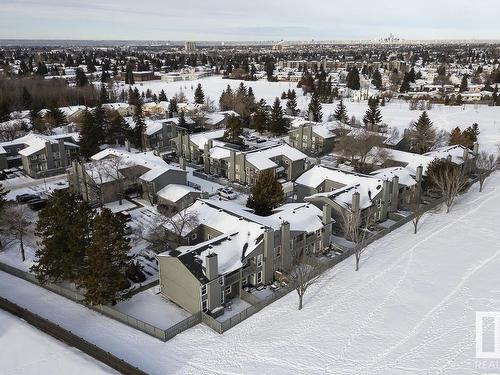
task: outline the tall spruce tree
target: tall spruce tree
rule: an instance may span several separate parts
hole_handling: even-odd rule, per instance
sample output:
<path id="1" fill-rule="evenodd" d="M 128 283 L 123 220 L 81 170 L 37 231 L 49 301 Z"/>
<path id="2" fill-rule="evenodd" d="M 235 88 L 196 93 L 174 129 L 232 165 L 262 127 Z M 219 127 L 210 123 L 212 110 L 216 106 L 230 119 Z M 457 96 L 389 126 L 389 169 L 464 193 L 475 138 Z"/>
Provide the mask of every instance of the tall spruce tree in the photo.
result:
<path id="1" fill-rule="evenodd" d="M 133 136 L 131 140 L 135 146 L 137 148 L 142 151 L 144 149 L 143 140 L 143 135 L 146 129 L 145 119 L 144 117 L 142 105 L 142 100 L 140 99 L 135 107 L 134 117 L 133 115 L 135 126 L 133 130 Z"/>
<path id="2" fill-rule="evenodd" d="M 284 202 L 284 195 L 282 187 L 271 170 L 265 170 L 259 174 L 255 184 L 251 189 L 249 197 L 246 206 L 253 209 L 257 215 L 263 216 L 267 216 L 271 214 L 272 210 Z"/>
<path id="3" fill-rule="evenodd" d="M 382 122 L 382 117 L 379 106 L 379 98 L 370 97 L 368 101 L 368 109 L 365 114 L 363 121 L 366 127 L 370 129 L 377 128 Z"/>
<path id="4" fill-rule="evenodd" d="M 177 101 L 175 98 L 171 98 L 169 102 L 168 111 L 169 117 L 171 118 L 175 116 L 176 116 L 179 111 L 178 108 Z"/>
<path id="5" fill-rule="evenodd" d="M 310 104 L 309 102 L 308 110 L 308 114 L 309 118 L 311 121 L 320 122 L 322 121 L 322 108 L 319 96 L 319 90 L 315 90 L 312 94 Z"/>
<path id="6" fill-rule="evenodd" d="M 160 92 L 159 96 L 158 94 L 158 99 L 160 102 L 164 102 L 167 101 L 167 97 L 165 91 L 162 89 Z"/>
<path id="7" fill-rule="evenodd" d="M 103 138 L 102 129 L 100 128 L 95 120 L 94 116 L 89 110 L 85 110 L 81 118 L 80 143 L 80 153 L 84 158 L 88 159 L 95 154 L 99 152 L 99 147 Z"/>
<path id="8" fill-rule="evenodd" d="M 125 233 L 125 224 L 118 219 L 109 209 L 103 209 L 94 219 L 91 226 L 90 237 L 90 243 L 86 250 L 85 265 L 80 280 L 79 286 L 85 290 L 85 302 L 92 305 L 97 305 L 114 304 L 123 298 L 120 292 L 125 289 L 128 285 L 125 274 L 129 263 L 128 253 L 130 249 L 129 241 Z"/>
<path id="9" fill-rule="evenodd" d="M 347 80 L 347 87 L 352 90 L 359 90 L 361 86 L 360 87 L 359 70 L 355 67 L 353 67 L 348 73 L 346 80 Z"/>
<path id="10" fill-rule="evenodd" d="M 296 93 L 295 90 L 290 91 L 289 89 L 289 92 L 287 96 L 288 98 L 286 105 L 287 109 L 287 114 L 291 116 L 296 116 L 298 112 L 297 107 Z"/>
<path id="11" fill-rule="evenodd" d="M 342 98 L 341 98 L 339 103 L 336 108 L 334 113 L 334 117 L 336 120 L 346 124 L 349 122 L 349 118 L 347 112 L 347 110 Z"/>
<path id="12" fill-rule="evenodd" d="M 464 92 L 468 91 L 468 76 L 466 73 L 462 78 L 460 87 L 459 92 Z"/>
<path id="13" fill-rule="evenodd" d="M 226 120 L 226 129 L 224 133 L 224 138 L 225 140 L 234 144 L 243 144 L 243 140 L 239 137 L 243 134 L 243 126 L 239 117 L 231 115 Z"/>
<path id="14" fill-rule="evenodd" d="M 277 135 L 284 134 L 288 131 L 286 124 L 286 121 L 284 117 L 283 110 L 281 106 L 280 99 L 276 98 L 273 105 L 271 109 L 271 114 L 270 119 L 269 128 L 272 133 Z"/>
<path id="15" fill-rule="evenodd" d="M 424 111 L 416 122 L 412 126 L 410 134 L 410 148 L 415 152 L 421 154 L 425 153 L 431 150 L 434 145 L 436 141 L 436 132 L 433 126 L 433 124 L 428 116 L 426 111 Z"/>
<path id="16" fill-rule="evenodd" d="M 199 83 L 195 90 L 194 95 L 195 103 L 199 104 L 203 104 L 205 100 L 205 97 L 201 84 Z"/>
<path id="17" fill-rule="evenodd" d="M 380 72 L 379 69 L 375 69 L 375 70 L 372 75 L 372 83 L 378 91 L 382 89 L 382 77 Z"/>
<path id="18" fill-rule="evenodd" d="M 52 282 L 69 281 L 76 282 L 79 278 L 83 264 L 85 249 L 88 243 L 90 222 L 93 214 L 90 206 L 86 203 L 79 203 L 78 198 L 74 195 L 64 190 L 56 190 L 49 198 L 46 207 L 40 211 L 39 217 L 36 227 L 36 234 L 40 239 L 36 253 L 37 261 L 31 268 L 40 282 Z"/>
<path id="19" fill-rule="evenodd" d="M 257 105 L 251 121 L 251 127 L 257 131 L 261 134 L 269 130 L 269 118 L 268 113 L 266 109 L 266 103 L 264 99 L 261 99 Z"/>

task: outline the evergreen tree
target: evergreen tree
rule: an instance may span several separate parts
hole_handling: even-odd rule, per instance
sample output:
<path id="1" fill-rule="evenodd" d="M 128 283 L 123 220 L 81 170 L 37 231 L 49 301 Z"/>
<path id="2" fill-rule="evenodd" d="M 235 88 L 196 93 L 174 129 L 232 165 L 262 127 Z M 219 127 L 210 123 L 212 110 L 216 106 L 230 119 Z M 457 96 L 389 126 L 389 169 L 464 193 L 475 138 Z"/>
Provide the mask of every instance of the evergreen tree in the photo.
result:
<path id="1" fill-rule="evenodd" d="M 401 85 L 400 89 L 400 93 L 407 93 L 410 89 L 410 79 L 408 73 L 405 73 L 402 84 Z"/>
<path id="2" fill-rule="evenodd" d="M 142 151 L 144 147 L 143 144 L 143 135 L 146 129 L 145 120 L 142 107 L 142 100 L 139 100 L 136 106 L 133 118 L 134 118 L 135 126 L 132 131 L 133 135 L 131 140 L 135 147 Z"/>
<path id="3" fill-rule="evenodd" d="M 31 268 L 40 282 L 50 282 L 70 281 L 74 282 L 78 280 L 83 265 L 85 249 L 89 240 L 89 227 L 93 213 L 87 202 L 79 203 L 77 197 L 65 190 L 56 190 L 49 198 L 46 207 L 40 211 L 39 217 L 36 228 L 36 234 L 40 239 L 36 253 L 37 262 Z"/>
<path id="4" fill-rule="evenodd" d="M 124 118 L 117 112 L 108 114 L 108 121 L 109 125 L 107 133 L 105 135 L 106 143 L 111 145 L 116 144 L 124 144 L 124 140 L 126 136 L 131 130 Z"/>
<path id="5" fill-rule="evenodd" d="M 268 113 L 266 109 L 266 103 L 264 99 L 261 99 L 257 105 L 251 121 L 251 127 L 257 131 L 262 134 L 269 129 L 269 118 Z"/>
<path id="6" fill-rule="evenodd" d="M 371 97 L 368 101 L 368 109 L 365 114 L 363 121 L 366 127 L 370 129 L 378 127 L 382 121 L 382 117 L 379 106 L 379 99 Z"/>
<path id="7" fill-rule="evenodd" d="M 251 189 L 249 198 L 248 198 L 246 206 L 254 210 L 256 215 L 267 216 L 271 214 L 273 209 L 274 209 L 284 202 L 284 193 L 281 185 L 277 180 L 272 170 L 265 170 L 259 174 L 255 184 Z"/>
<path id="8" fill-rule="evenodd" d="M 322 121 L 322 108 L 320 100 L 318 91 L 314 91 L 311 97 L 311 100 L 308 107 L 308 114 L 309 118 L 311 121 L 320 122 Z"/>
<path id="9" fill-rule="evenodd" d="M 297 107 L 296 93 L 295 90 L 292 90 L 288 95 L 288 99 L 286 104 L 287 110 L 287 114 L 289 114 L 291 116 L 296 116 L 298 112 Z"/>
<path id="10" fill-rule="evenodd" d="M 427 152 L 431 150 L 434 145 L 436 141 L 436 132 L 434 128 L 432 123 L 429 118 L 426 111 L 424 111 L 419 118 L 416 123 L 413 124 L 410 134 L 410 146 L 412 150 L 417 153 L 422 154 Z"/>
<path id="11" fill-rule="evenodd" d="M 273 134 L 284 134 L 288 131 L 285 120 L 282 107 L 281 106 L 280 99 L 276 98 L 274 103 L 271 109 L 271 113 L 269 126 L 270 130 Z"/>
<path id="12" fill-rule="evenodd" d="M 472 148 L 475 142 L 476 143 L 477 142 L 479 134 L 480 134 L 479 127 L 478 123 L 473 123 L 473 125 L 468 127 L 463 133 L 466 138 L 467 138 L 469 142 L 468 141 L 467 147 L 468 147 Z"/>
<path id="13" fill-rule="evenodd" d="M 376 68 L 372 76 L 372 83 L 378 91 L 382 89 L 382 77 L 380 71 L 377 69 Z"/>
<path id="14" fill-rule="evenodd" d="M 79 286 L 85 289 L 85 302 L 92 305 L 99 305 L 114 304 L 124 297 L 119 293 L 129 286 L 125 276 L 126 270 L 129 265 L 128 253 L 130 249 L 129 241 L 125 233 L 125 224 L 118 219 L 109 209 L 103 209 L 95 218 L 92 223 L 90 236 L 91 240 L 89 245 L 86 250 L 85 264 L 80 281 Z"/>
<path id="15" fill-rule="evenodd" d="M 194 93 L 194 95 L 195 103 L 199 104 L 203 104 L 205 99 L 205 97 L 201 84 L 199 83 Z"/>
<path id="16" fill-rule="evenodd" d="M 347 87 L 352 90 L 359 90 L 360 88 L 359 70 L 355 67 L 354 67 L 348 72 L 347 79 Z"/>
<path id="17" fill-rule="evenodd" d="M 76 84 L 78 87 L 82 87 L 88 85 L 88 83 L 89 83 L 86 75 L 84 72 L 81 68 L 77 68 L 76 71 L 76 76 L 75 81 L 76 79 Z"/>
<path id="18" fill-rule="evenodd" d="M 62 126 L 62 125 L 66 124 L 66 117 L 62 111 L 57 107 L 55 103 L 54 102 L 49 108 L 44 117 L 46 122 L 49 126 L 53 128 Z"/>
<path id="19" fill-rule="evenodd" d="M 349 118 L 348 116 L 346 107 L 343 102 L 343 99 L 341 98 L 339 103 L 334 113 L 334 117 L 336 120 L 346 124 L 349 122 Z"/>
<path id="20" fill-rule="evenodd" d="M 241 122 L 239 117 L 231 115 L 227 118 L 226 123 L 226 129 L 224 133 L 224 138 L 225 140 L 234 144 L 243 144 L 243 140 L 239 137 L 243 134 L 243 126 Z"/>
<path id="21" fill-rule="evenodd" d="M 468 91 L 468 77 L 466 73 L 462 78 L 461 84 L 460 87 L 459 92 L 463 92 Z"/>
<path id="22" fill-rule="evenodd" d="M 96 122 L 93 114 L 86 109 L 82 115 L 80 135 L 80 154 L 87 159 L 100 151 L 99 147 L 103 138 L 102 129 L 98 126 Z"/>
<path id="23" fill-rule="evenodd" d="M 170 119 L 171 118 L 175 116 L 179 112 L 177 104 L 177 100 L 175 98 L 171 98 L 169 102 L 168 111 Z"/>
<path id="24" fill-rule="evenodd" d="M 132 85 L 135 84 L 135 80 L 133 74 L 133 68 L 131 64 L 127 64 L 126 68 L 125 77 L 125 83 L 128 84 Z"/>
<path id="25" fill-rule="evenodd" d="M 160 102 L 164 102 L 167 101 L 167 97 L 165 91 L 162 89 L 158 97 L 158 99 Z"/>
<path id="26" fill-rule="evenodd" d="M 22 105 L 24 109 L 30 109 L 32 105 L 32 97 L 29 91 L 24 87 L 23 86 L 21 99 L 22 101 Z"/>
<path id="27" fill-rule="evenodd" d="M 9 192 L 4 186 L 0 184 L 0 215 L 1 215 L 6 206 L 7 201 L 6 198 L 6 197 Z"/>

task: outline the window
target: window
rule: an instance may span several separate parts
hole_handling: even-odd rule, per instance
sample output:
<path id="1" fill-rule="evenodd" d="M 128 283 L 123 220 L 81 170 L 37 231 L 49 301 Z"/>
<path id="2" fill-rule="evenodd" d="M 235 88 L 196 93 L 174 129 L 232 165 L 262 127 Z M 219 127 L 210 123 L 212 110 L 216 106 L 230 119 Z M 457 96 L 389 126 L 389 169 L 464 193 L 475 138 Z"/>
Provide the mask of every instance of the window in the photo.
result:
<path id="1" fill-rule="evenodd" d="M 321 237 L 321 231 L 319 230 L 317 230 L 317 237 Z"/>
<path id="2" fill-rule="evenodd" d="M 323 190 L 322 186 L 321 188 L 320 186 L 318 189 L 318 192 L 322 192 Z"/>
<path id="3" fill-rule="evenodd" d="M 225 298 L 224 294 L 221 294 L 221 304 L 224 304 Z"/>
<path id="4" fill-rule="evenodd" d="M 195 240 L 197 239 L 197 234 L 195 233 L 193 233 L 191 237 L 194 241 Z"/>
<path id="5" fill-rule="evenodd" d="M 261 254 L 257 256 L 257 266 L 261 266 L 262 265 L 263 255 Z"/>
<path id="6" fill-rule="evenodd" d="M 202 303 L 202 308 L 203 312 L 207 312 L 208 311 L 208 307 L 207 300 L 203 300 Z"/>
<path id="7" fill-rule="evenodd" d="M 202 296 L 207 294 L 207 286 L 205 285 L 204 284 L 201 288 L 201 294 Z"/>
<path id="8" fill-rule="evenodd" d="M 213 239 L 212 238 L 212 237 L 209 233 L 207 236 L 207 240 Z"/>
<path id="9" fill-rule="evenodd" d="M 224 284 L 224 276 L 220 276 L 222 277 L 219 277 L 219 283 L 222 287 Z"/>
<path id="10" fill-rule="evenodd" d="M 231 293 L 231 289 L 232 291 L 231 285 L 230 285 L 226 287 L 225 290 L 225 295 L 227 295 Z"/>
<path id="11" fill-rule="evenodd" d="M 262 281 L 262 271 L 259 271 L 257 275 L 257 284 L 260 284 Z"/>
<path id="12" fill-rule="evenodd" d="M 281 246 L 279 246 L 275 248 L 275 258 L 280 257 L 281 255 Z"/>

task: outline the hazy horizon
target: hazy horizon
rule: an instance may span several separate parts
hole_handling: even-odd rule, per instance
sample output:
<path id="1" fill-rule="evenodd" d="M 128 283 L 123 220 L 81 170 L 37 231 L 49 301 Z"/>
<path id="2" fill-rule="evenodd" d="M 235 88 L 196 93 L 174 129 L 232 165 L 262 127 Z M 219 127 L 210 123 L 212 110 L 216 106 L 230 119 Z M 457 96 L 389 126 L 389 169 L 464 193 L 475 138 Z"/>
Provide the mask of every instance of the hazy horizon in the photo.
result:
<path id="1" fill-rule="evenodd" d="M 464 0 L 443 0 L 439 1 L 423 0 L 410 7 L 407 2 L 359 0 L 353 7 L 348 1 L 327 2 L 320 0 L 301 1 L 289 0 L 284 4 L 259 0 L 239 4 L 228 0 L 216 0 L 209 2 L 186 0 L 181 3 L 167 4 L 158 0 L 149 0 L 139 3 L 132 0 L 123 0 L 119 2 L 90 0 L 83 4 L 77 0 L 22 0 L 10 1 L 0 0 L 0 34 L 3 40 L 59 40 L 130 41 L 179 41 L 188 40 L 250 42 L 283 40 L 298 41 L 310 41 L 374 40 L 393 34 L 399 38 L 409 40 L 500 40 L 500 30 L 497 25 L 500 12 L 500 0 L 478 0 L 473 2 Z"/>

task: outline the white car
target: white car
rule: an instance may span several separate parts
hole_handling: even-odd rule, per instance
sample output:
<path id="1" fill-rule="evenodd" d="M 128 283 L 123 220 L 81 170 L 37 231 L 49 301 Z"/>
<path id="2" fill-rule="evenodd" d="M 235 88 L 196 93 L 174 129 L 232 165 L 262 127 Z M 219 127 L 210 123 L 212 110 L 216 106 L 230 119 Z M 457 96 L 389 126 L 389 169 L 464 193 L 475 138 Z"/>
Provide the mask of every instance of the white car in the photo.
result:
<path id="1" fill-rule="evenodd" d="M 217 190 L 217 195 L 223 198 L 230 200 L 236 199 L 237 195 L 231 188 L 221 188 Z"/>

